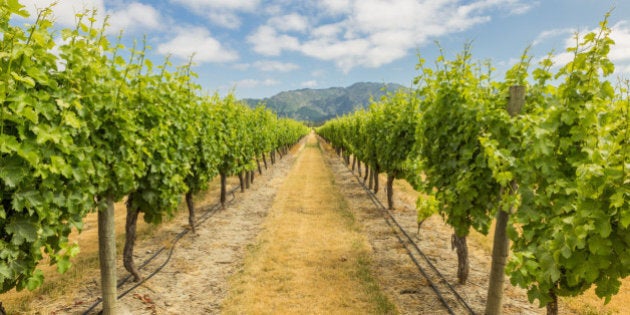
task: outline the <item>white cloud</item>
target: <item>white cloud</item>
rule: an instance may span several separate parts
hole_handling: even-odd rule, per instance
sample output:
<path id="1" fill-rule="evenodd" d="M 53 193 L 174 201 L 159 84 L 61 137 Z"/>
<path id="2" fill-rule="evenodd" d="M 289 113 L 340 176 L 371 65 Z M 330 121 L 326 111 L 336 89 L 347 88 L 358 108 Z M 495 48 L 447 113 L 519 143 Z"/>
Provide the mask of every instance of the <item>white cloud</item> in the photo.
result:
<path id="1" fill-rule="evenodd" d="M 269 25 L 280 31 L 288 32 L 293 31 L 302 32 L 308 29 L 308 23 L 307 19 L 303 16 L 295 13 L 291 14 L 272 17 L 268 22 Z"/>
<path id="2" fill-rule="evenodd" d="M 335 23 L 333 24 L 327 24 L 316 27 L 311 33 L 311 37 L 316 38 L 326 38 L 335 39 L 337 35 L 343 32 L 344 28 L 346 28 L 345 23 Z"/>
<path id="3" fill-rule="evenodd" d="M 233 65 L 233 68 L 238 69 L 236 70 L 244 71 L 248 70 L 251 66 L 250 64 L 246 63 L 241 63 Z"/>
<path id="4" fill-rule="evenodd" d="M 407 55 L 411 51 L 437 37 L 466 30 L 476 25 L 487 22 L 498 12 L 505 14 L 522 14 L 535 5 L 521 0 L 481 0 L 467 1 L 467 5 L 462 5 L 460 0 L 323 0 L 314 5 L 317 11 L 310 15 L 307 22 L 298 14 L 285 14 L 272 17 L 249 36 L 248 41 L 259 54 L 276 56 L 285 51 L 296 52 L 321 60 L 332 61 L 340 68 L 346 72 L 357 66 L 376 67 L 392 62 Z M 308 35 L 297 37 L 289 34 L 294 31 L 303 32 L 308 29 Z"/>
<path id="5" fill-rule="evenodd" d="M 282 15 L 284 11 L 282 3 L 265 3 L 265 4 L 262 8 L 258 9 L 265 13 L 265 14 L 269 15 L 274 16 Z"/>
<path id="6" fill-rule="evenodd" d="M 482 0 L 460 7 L 471 13 L 480 12 L 488 9 L 497 8 L 501 9 L 505 11 L 510 15 L 514 15 L 523 14 L 527 12 L 539 4 L 539 1 L 524 2 L 519 0 Z"/>
<path id="7" fill-rule="evenodd" d="M 308 81 L 302 82 L 301 85 L 303 87 L 310 88 L 314 88 L 318 86 L 318 82 L 315 80 L 310 80 Z"/>
<path id="8" fill-rule="evenodd" d="M 208 12 L 207 16 L 212 22 L 219 26 L 224 27 L 230 29 L 237 29 L 241 26 L 241 21 L 239 17 L 234 13 L 227 11 L 213 11 L 209 13 Z"/>
<path id="9" fill-rule="evenodd" d="M 259 6 L 261 0 L 171 0 L 172 3 L 179 4 L 189 9 L 192 13 L 209 18 L 216 25 L 230 29 L 237 29 L 241 24 L 241 20 L 237 13 L 248 12 L 254 12 Z"/>
<path id="10" fill-rule="evenodd" d="M 228 62 L 238 60 L 238 53 L 224 47 L 221 43 L 211 36 L 210 32 L 206 29 L 201 27 L 188 27 L 178 29 L 174 38 L 169 41 L 159 45 L 157 49 L 158 53 L 165 54 L 171 54 L 176 57 L 182 59 L 187 59 L 194 53 L 194 61 L 199 63 L 208 62 Z"/>
<path id="11" fill-rule="evenodd" d="M 84 0 L 68 1 L 46 0 L 23 0 L 19 2 L 28 10 L 33 20 L 37 15 L 38 10 L 50 7 L 52 3 L 57 2 L 57 4 L 52 8 L 56 23 L 60 24 L 61 26 L 68 27 L 74 26 L 77 23 L 76 14 L 85 12 L 87 10 L 91 10 L 96 9 L 101 16 L 101 22 L 102 20 L 103 12 L 105 12 L 105 8 L 103 0 Z"/>
<path id="12" fill-rule="evenodd" d="M 626 78 L 630 78 L 630 63 L 626 63 L 626 64 L 617 65 L 616 72 L 616 74 L 621 75 L 621 76 Z"/>
<path id="13" fill-rule="evenodd" d="M 79 0 L 69 1 L 47 0 L 23 0 L 21 2 L 31 14 L 31 20 L 37 16 L 37 11 L 50 6 L 54 2 L 58 3 L 52 7 L 54 20 L 60 27 L 74 27 L 78 20 L 76 15 L 87 11 L 96 10 L 96 27 L 101 27 L 105 16 L 109 16 L 107 34 L 116 34 L 123 30 L 127 33 L 136 33 L 148 30 L 156 30 L 161 29 L 164 19 L 156 9 L 150 5 L 137 2 L 123 3 L 117 2 L 113 5 L 106 7 L 103 0 Z M 88 23 L 87 19 L 84 18 L 83 22 Z"/>
<path id="14" fill-rule="evenodd" d="M 365 0 L 363 1 L 355 2 L 350 20 L 352 27 L 361 32 L 370 33 L 386 30 L 392 30 L 411 29 L 420 21 L 426 21 L 426 13 L 434 10 L 434 4 L 426 4 L 413 0 L 397 0 L 393 1 L 375 0 Z M 439 0 L 434 3 L 444 3 Z"/>
<path id="15" fill-rule="evenodd" d="M 298 65 L 291 63 L 286 63 L 275 61 L 266 60 L 264 61 L 258 61 L 253 63 L 254 67 L 262 71 L 269 72 L 275 71 L 282 72 L 287 72 L 299 69 Z"/>
<path id="16" fill-rule="evenodd" d="M 577 30 L 573 28 L 561 28 L 559 29 L 555 29 L 547 30 L 542 32 L 536 37 L 532 43 L 533 46 L 538 45 L 546 41 L 563 36 L 563 37 L 567 35 L 568 34 L 574 34 Z"/>
<path id="17" fill-rule="evenodd" d="M 280 84 L 280 82 L 276 80 L 267 78 L 269 79 L 260 80 L 256 79 L 244 79 L 239 81 L 235 81 L 233 85 L 237 88 L 253 88 L 263 86 L 272 86 Z"/>
<path id="18" fill-rule="evenodd" d="M 163 19 L 158 11 L 150 5 L 135 2 L 129 4 L 124 7 L 119 8 L 112 11 L 108 11 L 107 14 L 110 15 L 108 33 L 117 33 L 121 30 L 123 30 L 127 33 L 132 33 L 136 31 L 149 29 L 154 30 L 161 29 Z"/>
<path id="19" fill-rule="evenodd" d="M 612 48 L 609 56 L 613 62 L 630 62 L 630 21 L 621 21 L 611 27 L 612 30 L 611 37 L 615 42 L 615 44 Z"/>
<path id="20" fill-rule="evenodd" d="M 364 64 L 372 47 L 369 41 L 365 39 L 357 39 L 355 40 L 350 40 L 330 42 L 323 40 L 312 40 L 304 43 L 301 49 L 302 53 L 308 56 L 324 60 L 335 61 L 337 65 L 344 70 L 348 70 L 359 64 Z"/>
<path id="21" fill-rule="evenodd" d="M 572 61 L 574 58 L 574 53 L 566 52 L 566 51 L 561 53 L 553 55 L 552 59 L 554 67 L 561 67 Z"/>
<path id="22" fill-rule="evenodd" d="M 511 9 L 510 10 L 510 15 L 519 15 L 524 14 L 528 12 L 536 6 L 537 6 L 541 3 L 539 1 L 535 1 L 531 3 L 523 3 L 519 1 L 511 1 L 515 4 L 513 4 Z"/>
<path id="23" fill-rule="evenodd" d="M 195 10 L 208 9 L 222 9 L 242 11 L 249 11 L 253 10 L 257 8 L 261 0 L 173 0 L 170 2 L 181 4 Z"/>
<path id="24" fill-rule="evenodd" d="M 327 13 L 331 15 L 346 14 L 351 12 L 352 8 L 352 0 L 319 0 L 319 4 Z"/>
<path id="25" fill-rule="evenodd" d="M 260 26 L 256 32 L 247 37 L 247 42 L 254 44 L 254 51 L 264 55 L 277 56 L 284 50 L 295 50 L 299 48 L 299 40 L 295 37 L 287 35 L 281 35 L 273 28 L 269 26 Z"/>

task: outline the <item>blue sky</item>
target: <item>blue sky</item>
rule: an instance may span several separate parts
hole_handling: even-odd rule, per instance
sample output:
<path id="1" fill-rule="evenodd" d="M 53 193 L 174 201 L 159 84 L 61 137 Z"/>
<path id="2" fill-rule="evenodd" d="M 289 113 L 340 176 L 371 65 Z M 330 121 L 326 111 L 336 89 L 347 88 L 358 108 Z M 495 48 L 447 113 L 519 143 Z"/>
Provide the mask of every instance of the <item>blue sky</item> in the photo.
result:
<path id="1" fill-rule="evenodd" d="M 59 27 L 71 27 L 74 23 L 74 14 L 86 8 L 96 8 L 101 15 L 110 15 L 109 33 L 114 36 L 123 28 L 127 45 L 146 35 L 151 49 L 150 57 L 158 64 L 171 54 L 175 64 L 182 64 L 195 52 L 195 70 L 199 75 L 198 82 L 208 93 L 234 91 L 238 98 L 259 98 L 271 96 L 281 91 L 304 88 L 324 88 L 334 86 L 348 86 L 358 81 L 393 82 L 409 86 L 416 75 L 417 52 L 430 62 L 435 59 L 438 49 L 434 42 L 438 41 L 448 55 L 460 52 L 466 43 L 472 42 L 474 59 L 489 59 L 497 70 L 496 75 L 499 80 L 507 68 L 517 60 L 528 45 L 532 45 L 532 53 L 539 58 L 554 50 L 558 64 L 568 61 L 568 55 L 563 53 L 576 31 L 584 33 L 596 28 L 606 12 L 615 7 L 610 20 L 613 38 L 617 43 L 610 56 L 617 68 L 617 74 L 630 73 L 630 0 L 546 0 L 534 1 L 512 0 L 215 0 L 59 0 L 54 10 Z M 32 12 L 50 4 L 53 0 L 19 0 Z"/>

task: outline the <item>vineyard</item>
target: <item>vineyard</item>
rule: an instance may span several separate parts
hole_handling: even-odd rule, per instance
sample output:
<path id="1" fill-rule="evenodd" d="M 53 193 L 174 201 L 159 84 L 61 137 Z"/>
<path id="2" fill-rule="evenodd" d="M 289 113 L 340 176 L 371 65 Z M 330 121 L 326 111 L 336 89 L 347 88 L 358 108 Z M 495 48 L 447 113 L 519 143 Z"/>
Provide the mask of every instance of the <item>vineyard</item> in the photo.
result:
<path id="1" fill-rule="evenodd" d="M 62 274 L 72 270 L 83 253 L 75 240 L 82 230 L 98 229 L 94 238 L 100 275 L 82 275 L 88 279 L 72 305 L 51 301 L 50 313 L 118 314 L 123 308 L 133 313 L 298 313 L 307 309 L 317 313 L 439 313 L 462 314 L 539 313 L 544 306 L 548 314 L 561 313 L 562 297 L 577 297 L 593 288 L 596 296 L 608 303 L 619 292 L 623 279 L 630 274 L 630 79 L 608 80 L 615 67 L 608 57 L 612 42 L 606 17 L 597 31 L 577 36 L 572 61 L 558 68 L 551 54 L 534 66 L 528 50 L 499 82 L 490 65 L 474 60 L 469 46 L 451 60 L 442 54 L 430 68 L 421 57 L 413 89 L 388 94 L 365 109 L 328 121 L 313 131 L 302 123 L 278 116 L 262 105 L 252 109 L 233 95 L 206 95 L 195 81 L 194 55 L 186 65 L 174 66 L 168 58 L 159 66 L 147 58 L 147 43 L 127 47 L 106 37 L 107 22 L 97 26 L 94 12 L 79 13 L 76 28 L 57 31 L 49 9 L 41 10 L 32 25 L 16 26 L 15 18 L 29 15 L 16 0 L 1 2 L 0 125 L 0 293 L 40 292 L 51 273 L 43 265 L 45 261 Z M 10 306 L 0 294 L 0 312 L 37 312 L 36 308 Z M 478 244 L 492 234 L 492 248 L 485 254 Z M 456 251 L 456 257 L 435 253 L 435 245 Z M 188 287 L 205 294 L 173 294 Z"/>

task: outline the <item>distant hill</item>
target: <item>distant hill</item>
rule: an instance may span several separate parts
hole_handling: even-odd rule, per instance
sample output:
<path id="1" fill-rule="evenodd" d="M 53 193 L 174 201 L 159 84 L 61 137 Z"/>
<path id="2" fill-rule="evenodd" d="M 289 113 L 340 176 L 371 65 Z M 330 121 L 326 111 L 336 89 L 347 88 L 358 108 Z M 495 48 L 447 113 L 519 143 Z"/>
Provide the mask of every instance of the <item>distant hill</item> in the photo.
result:
<path id="1" fill-rule="evenodd" d="M 334 87 L 322 89 L 303 89 L 281 92 L 269 98 L 259 99 L 243 99 L 250 107 L 254 107 L 261 102 L 265 103 L 267 108 L 274 110 L 281 117 L 287 117 L 299 120 L 320 123 L 327 120 L 354 111 L 357 107 L 366 108 L 369 104 L 371 96 L 376 100 L 386 93 L 395 91 L 399 89 L 407 89 L 404 86 L 392 83 L 387 84 L 366 82 L 360 82 L 345 88 L 339 87 Z"/>

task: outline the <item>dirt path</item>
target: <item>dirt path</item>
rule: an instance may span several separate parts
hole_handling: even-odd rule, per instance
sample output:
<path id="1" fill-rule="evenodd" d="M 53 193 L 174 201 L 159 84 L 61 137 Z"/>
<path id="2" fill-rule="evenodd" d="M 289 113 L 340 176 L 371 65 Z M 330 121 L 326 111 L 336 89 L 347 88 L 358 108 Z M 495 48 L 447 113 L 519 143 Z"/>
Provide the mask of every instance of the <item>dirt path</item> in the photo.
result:
<path id="1" fill-rule="evenodd" d="M 383 296 L 370 268 L 370 248 L 344 197 L 339 192 L 330 169 L 326 165 L 316 138 L 311 133 L 305 149 L 298 158 L 293 168 L 279 189 L 256 245 L 250 249 L 243 270 L 231 280 L 233 291 L 221 310 L 226 314 L 385 314 L 395 312 L 395 307 Z"/>

